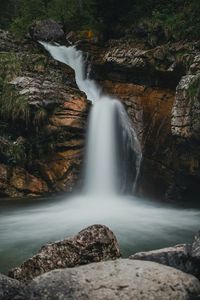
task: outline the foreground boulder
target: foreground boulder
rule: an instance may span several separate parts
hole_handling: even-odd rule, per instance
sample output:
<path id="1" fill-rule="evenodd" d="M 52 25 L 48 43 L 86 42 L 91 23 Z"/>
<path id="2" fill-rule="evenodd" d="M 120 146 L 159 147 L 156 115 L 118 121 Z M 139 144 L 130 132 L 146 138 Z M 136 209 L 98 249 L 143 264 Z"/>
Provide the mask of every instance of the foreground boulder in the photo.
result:
<path id="1" fill-rule="evenodd" d="M 198 232 L 198 234 L 195 238 L 193 243 L 191 244 L 186 244 L 178 245 L 171 247 L 155 250 L 144 252 L 140 252 L 130 256 L 130 259 L 150 261 L 156 262 L 165 265 L 178 269 L 184 272 L 189 273 L 199 278 L 200 280 L 200 235 Z"/>
<path id="2" fill-rule="evenodd" d="M 144 299 L 164 300 L 166 299 L 171 300 L 198 299 L 196 297 L 200 292 L 200 283 L 196 278 L 175 269 L 151 262 L 133 261 L 126 259 L 119 259 L 115 261 L 101 262 L 79 267 L 72 269 L 56 270 L 43 275 L 33 280 L 28 287 L 29 295 L 28 299 L 60 299 L 64 300 L 67 299 L 80 300 L 82 299 L 97 300 L 133 299 L 137 300 Z"/>
<path id="3" fill-rule="evenodd" d="M 38 254 L 37 254 L 23 263 L 20 267 L 14 269 L 9 272 L 9 276 L 16 279 L 23 281 L 30 280 L 42 274 L 52 270 L 61 268 L 72 267 L 93 262 L 97 262 L 111 259 L 115 259 L 120 257 L 120 253 L 119 246 L 117 240 L 115 236 L 111 230 L 105 226 L 101 225 L 94 225 L 85 229 L 80 232 L 75 236 L 68 239 L 45 245 L 41 249 Z"/>
<path id="4" fill-rule="evenodd" d="M 0 300 L 23 299 L 24 291 L 23 285 L 18 281 L 10 278 L 1 274 L 0 275 Z"/>

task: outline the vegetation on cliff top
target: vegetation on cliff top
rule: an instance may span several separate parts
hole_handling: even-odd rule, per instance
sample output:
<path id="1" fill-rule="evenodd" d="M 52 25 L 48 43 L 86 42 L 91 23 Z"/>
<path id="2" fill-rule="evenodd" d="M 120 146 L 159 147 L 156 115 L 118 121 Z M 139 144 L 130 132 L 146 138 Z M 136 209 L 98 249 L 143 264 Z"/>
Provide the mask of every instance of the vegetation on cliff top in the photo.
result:
<path id="1" fill-rule="evenodd" d="M 0 27 L 5 28 L 10 28 L 19 35 L 24 35 L 35 20 L 51 18 L 62 23 L 66 31 L 88 29 L 96 30 L 102 34 L 105 39 L 126 36 L 131 37 L 136 36 L 145 37 L 149 36 L 153 39 L 157 36 L 161 39 L 175 40 L 180 39 L 184 39 L 195 40 L 199 38 L 200 30 L 200 0 L 172 0 L 168 1 L 162 0 L 127 0 L 123 1 L 119 0 L 30 0 L 1 0 L 0 7 Z"/>

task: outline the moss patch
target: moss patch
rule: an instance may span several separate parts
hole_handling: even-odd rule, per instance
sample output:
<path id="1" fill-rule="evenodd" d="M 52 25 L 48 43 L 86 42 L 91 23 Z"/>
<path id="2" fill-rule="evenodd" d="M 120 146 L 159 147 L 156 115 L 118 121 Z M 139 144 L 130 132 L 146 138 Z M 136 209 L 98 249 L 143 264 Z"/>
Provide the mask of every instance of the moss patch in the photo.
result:
<path id="1" fill-rule="evenodd" d="M 0 114 L 3 120 L 20 120 L 25 121 L 27 125 L 28 124 L 30 115 L 30 108 L 28 103 L 28 99 L 25 95 L 20 95 L 15 88 L 15 87 L 10 84 L 4 83 L 2 93 L 0 99 Z"/>

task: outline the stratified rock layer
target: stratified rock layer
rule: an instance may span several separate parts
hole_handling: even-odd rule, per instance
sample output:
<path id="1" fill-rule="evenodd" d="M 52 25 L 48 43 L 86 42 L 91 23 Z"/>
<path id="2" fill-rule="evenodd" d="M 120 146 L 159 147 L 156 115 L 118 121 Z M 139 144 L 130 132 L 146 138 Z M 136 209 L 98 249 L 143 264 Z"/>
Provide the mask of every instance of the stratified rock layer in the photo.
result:
<path id="1" fill-rule="evenodd" d="M 172 134 L 185 138 L 193 138 L 200 139 L 200 73 L 199 73 L 195 75 L 189 75 L 183 76 L 176 89 L 176 95 L 175 102 L 173 106 L 171 123 L 172 125 Z"/>
<path id="2" fill-rule="evenodd" d="M 85 144 L 85 134 L 88 114 L 90 107 L 90 102 L 86 100 L 85 94 L 80 92 L 76 86 L 73 69 L 55 61 L 43 50 L 39 44 L 30 41 L 22 41 L 18 43 L 6 32 L 0 31 L 0 62 L 1 66 L 0 75 L 0 113 L 1 117 L 0 126 L 0 195 L 6 197 L 38 196 L 54 192 L 67 191 L 71 191 L 78 181 L 83 157 L 83 151 Z"/>

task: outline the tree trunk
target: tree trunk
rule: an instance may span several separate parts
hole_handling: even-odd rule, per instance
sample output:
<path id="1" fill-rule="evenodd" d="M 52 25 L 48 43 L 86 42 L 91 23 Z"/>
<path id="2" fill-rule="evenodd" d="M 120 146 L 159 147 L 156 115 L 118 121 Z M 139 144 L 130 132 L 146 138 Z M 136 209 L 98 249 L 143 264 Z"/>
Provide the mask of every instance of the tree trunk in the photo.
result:
<path id="1" fill-rule="evenodd" d="M 81 15 L 83 15 L 83 0 L 77 0 L 77 2 L 80 16 Z"/>

